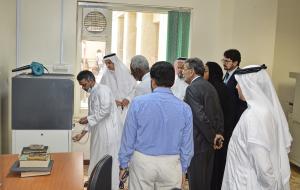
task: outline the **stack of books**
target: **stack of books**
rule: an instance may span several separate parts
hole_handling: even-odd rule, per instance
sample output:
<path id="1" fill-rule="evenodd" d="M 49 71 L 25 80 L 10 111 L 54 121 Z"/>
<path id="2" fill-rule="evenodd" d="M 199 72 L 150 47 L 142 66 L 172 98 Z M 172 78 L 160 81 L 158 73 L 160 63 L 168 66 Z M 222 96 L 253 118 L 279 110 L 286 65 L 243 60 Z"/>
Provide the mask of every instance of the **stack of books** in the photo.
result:
<path id="1" fill-rule="evenodd" d="M 12 168 L 12 171 L 19 172 L 21 173 L 21 177 L 39 176 L 44 175 L 49 175 L 51 171 L 53 163 L 51 159 L 50 155 L 48 152 L 48 146 L 40 145 L 30 145 L 29 147 L 25 147 L 22 149 L 22 153 L 20 154 L 19 158 Z"/>

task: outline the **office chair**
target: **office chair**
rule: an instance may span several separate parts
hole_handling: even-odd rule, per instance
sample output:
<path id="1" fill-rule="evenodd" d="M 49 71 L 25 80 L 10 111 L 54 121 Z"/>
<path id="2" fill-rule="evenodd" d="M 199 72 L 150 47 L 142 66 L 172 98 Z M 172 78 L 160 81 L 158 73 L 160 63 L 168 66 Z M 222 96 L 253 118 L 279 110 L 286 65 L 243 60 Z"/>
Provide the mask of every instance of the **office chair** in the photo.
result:
<path id="1" fill-rule="evenodd" d="M 90 176 L 88 183 L 87 190 L 111 190 L 111 186 L 112 170 L 112 157 L 109 155 L 105 155 L 97 164 L 94 168 Z"/>

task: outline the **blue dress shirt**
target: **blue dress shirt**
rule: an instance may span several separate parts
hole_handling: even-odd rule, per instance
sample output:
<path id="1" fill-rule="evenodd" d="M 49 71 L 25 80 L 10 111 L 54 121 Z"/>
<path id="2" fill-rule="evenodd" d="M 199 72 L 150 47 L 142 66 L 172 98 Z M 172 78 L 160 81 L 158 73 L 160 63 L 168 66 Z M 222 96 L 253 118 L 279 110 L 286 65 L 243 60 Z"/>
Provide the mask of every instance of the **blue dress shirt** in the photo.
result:
<path id="1" fill-rule="evenodd" d="M 194 152 L 193 137 L 193 124 L 191 108 L 185 103 L 174 96 L 169 88 L 156 87 L 153 93 L 137 97 L 133 100 L 128 111 L 122 136 L 121 145 L 119 155 L 120 166 L 123 168 L 127 168 L 134 150 L 140 152 L 146 155 L 154 156 L 167 155 L 179 155 L 183 172 L 186 172 Z"/>

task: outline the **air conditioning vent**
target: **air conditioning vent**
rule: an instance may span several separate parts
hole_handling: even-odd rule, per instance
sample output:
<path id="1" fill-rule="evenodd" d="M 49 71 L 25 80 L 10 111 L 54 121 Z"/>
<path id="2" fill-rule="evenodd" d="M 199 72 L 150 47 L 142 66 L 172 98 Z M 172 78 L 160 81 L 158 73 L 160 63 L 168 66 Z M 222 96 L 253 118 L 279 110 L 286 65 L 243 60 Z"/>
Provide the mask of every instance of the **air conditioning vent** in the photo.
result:
<path id="1" fill-rule="evenodd" d="M 110 41 L 111 37 L 112 21 L 112 12 L 111 10 L 98 7 L 84 7 L 80 10 L 79 14 L 81 14 L 80 22 L 81 38 L 82 40 L 97 41 L 103 41 L 107 42 Z"/>
<path id="2" fill-rule="evenodd" d="M 88 32 L 95 33 L 100 33 L 104 31 L 107 25 L 107 22 L 105 17 L 101 12 L 97 11 L 91 11 L 93 12 L 89 12 L 84 18 L 84 22 L 83 24 L 85 28 Z"/>

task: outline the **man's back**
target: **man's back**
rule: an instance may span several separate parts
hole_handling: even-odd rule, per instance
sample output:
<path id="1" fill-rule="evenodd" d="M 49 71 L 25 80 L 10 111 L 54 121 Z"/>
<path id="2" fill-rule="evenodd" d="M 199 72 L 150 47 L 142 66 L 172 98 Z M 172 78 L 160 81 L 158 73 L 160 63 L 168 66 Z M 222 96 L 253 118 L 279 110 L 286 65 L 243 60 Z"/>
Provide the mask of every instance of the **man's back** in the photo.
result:
<path id="1" fill-rule="evenodd" d="M 180 155 L 181 160 L 182 170 L 186 171 L 193 153 L 192 122 L 192 113 L 189 106 L 174 96 L 169 88 L 165 88 L 157 87 L 153 93 L 135 98 L 132 103 L 129 109 L 124 128 L 123 133 L 121 146 L 119 154 L 119 158 L 121 166 L 126 165 L 134 151 L 137 151 L 143 154 L 152 156 L 169 155 Z"/>
<path id="2" fill-rule="evenodd" d="M 169 89 L 165 88 L 159 88 L 152 93 L 144 96 L 138 97 L 133 101 L 131 110 L 134 114 L 137 120 L 137 142 L 135 146 L 136 150 L 148 155 L 163 155 L 178 154 L 181 141 L 182 137 L 182 132 L 186 126 L 188 119 L 192 117 L 191 115 L 191 111 L 188 105 L 181 101 L 173 95 Z"/>

